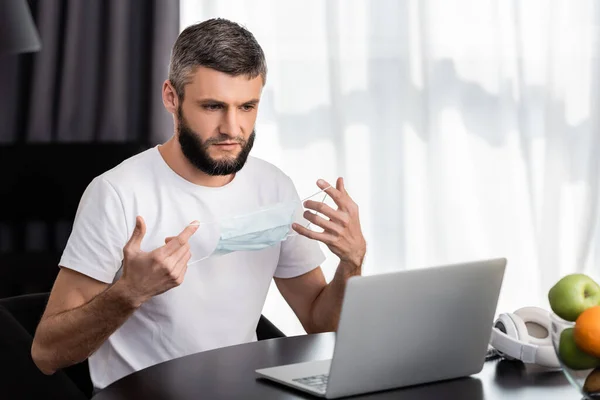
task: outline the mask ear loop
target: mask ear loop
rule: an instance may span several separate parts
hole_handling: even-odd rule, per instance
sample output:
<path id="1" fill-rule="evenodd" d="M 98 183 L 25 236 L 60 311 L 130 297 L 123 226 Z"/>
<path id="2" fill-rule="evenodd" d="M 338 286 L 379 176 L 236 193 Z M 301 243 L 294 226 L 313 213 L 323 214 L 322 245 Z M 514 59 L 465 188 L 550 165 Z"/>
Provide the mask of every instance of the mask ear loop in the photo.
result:
<path id="1" fill-rule="evenodd" d="M 208 258 L 209 258 L 209 256 L 205 256 L 205 257 L 199 259 L 191 262 L 190 263 L 189 261 L 187 265 L 189 266 L 202 261 Z"/>
<path id="2" fill-rule="evenodd" d="M 325 192 L 325 194 L 321 202 L 322 203 L 324 202 L 328 195 L 326 191 L 327 190 L 333 187 L 331 186 L 326 187 L 328 188 L 323 189 L 308 197 L 301 201 L 301 202 L 303 205 L 305 201 L 323 192 Z M 307 230 L 309 228 L 312 223 L 310 221 L 306 226 Z"/>
<path id="3" fill-rule="evenodd" d="M 322 200 L 321 199 L 321 203 L 323 203 L 327 197 L 328 196 L 325 192 L 325 194 Z M 310 222 L 309 222 L 306 227 L 308 230 L 309 228 L 310 227 L 312 223 Z M 316 212 L 315 213 L 316 215 Z"/>
<path id="4" fill-rule="evenodd" d="M 323 192 L 325 192 L 325 194 L 321 202 L 322 203 L 324 202 L 328 195 L 325 191 L 329 189 L 333 187 L 332 186 L 328 186 L 328 187 L 317 192 L 307 197 L 299 202 L 303 205 L 305 201 Z M 297 236 L 300 235 L 296 232 L 292 233 L 290 233 L 283 239 L 284 241 L 291 237 Z M 310 227 L 311 223 L 310 221 L 305 227 L 308 229 Z"/>
<path id="5" fill-rule="evenodd" d="M 200 227 L 202 225 L 214 224 L 218 222 L 219 221 L 210 221 L 208 222 L 202 222 L 191 223 L 187 225 L 190 226 L 198 226 Z M 188 262 L 187 266 L 188 265 L 189 266 L 204 260 L 210 257 L 212 255 L 210 254 L 208 255 L 192 262 Z"/>

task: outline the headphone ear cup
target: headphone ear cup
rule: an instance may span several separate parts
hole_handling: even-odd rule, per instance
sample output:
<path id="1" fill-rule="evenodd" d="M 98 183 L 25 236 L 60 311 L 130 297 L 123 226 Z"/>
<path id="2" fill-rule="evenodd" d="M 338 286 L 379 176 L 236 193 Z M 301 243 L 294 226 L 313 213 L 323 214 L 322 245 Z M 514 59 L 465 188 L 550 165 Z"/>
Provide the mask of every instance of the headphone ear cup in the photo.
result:
<path id="1" fill-rule="evenodd" d="M 511 319 L 507 312 L 499 315 L 498 319 L 494 322 L 494 327 L 505 333 L 509 337 L 514 339 L 518 339 L 519 334 L 516 326 L 512 318 Z"/>
<path id="2" fill-rule="evenodd" d="M 542 308 L 536 307 L 524 307 L 515 311 L 514 314 L 518 316 L 524 323 L 528 338 L 529 343 L 539 346 L 552 346 L 551 335 L 550 337 L 551 329 L 550 313 Z M 545 335 L 541 337 L 538 337 L 531 335 L 529 330 L 526 325 L 527 322 L 536 324 L 545 330 Z"/>
<path id="3" fill-rule="evenodd" d="M 505 314 L 510 318 L 514 325 L 516 330 L 516 339 L 522 342 L 526 343 L 530 343 L 530 336 L 524 321 L 519 315 L 512 313 Z"/>
<path id="4" fill-rule="evenodd" d="M 551 323 L 550 314 L 548 311 L 538 307 L 524 307 L 515 311 L 515 314 L 520 316 L 524 322 L 527 322 L 536 324 L 545 330 L 543 337 L 537 337 L 529 334 L 530 340 L 529 338 L 530 343 L 537 346 L 535 359 L 536 364 L 550 368 L 561 368 L 558 358 L 553 347 L 551 336 Z"/>
<path id="5" fill-rule="evenodd" d="M 505 336 L 493 331 L 491 344 L 498 352 L 502 356 L 508 359 L 517 359 L 520 353 L 521 337 L 526 332 L 526 328 L 523 322 L 520 318 L 508 313 L 504 313 L 499 315 L 498 319 L 494 322 L 494 329 L 505 334 Z"/>

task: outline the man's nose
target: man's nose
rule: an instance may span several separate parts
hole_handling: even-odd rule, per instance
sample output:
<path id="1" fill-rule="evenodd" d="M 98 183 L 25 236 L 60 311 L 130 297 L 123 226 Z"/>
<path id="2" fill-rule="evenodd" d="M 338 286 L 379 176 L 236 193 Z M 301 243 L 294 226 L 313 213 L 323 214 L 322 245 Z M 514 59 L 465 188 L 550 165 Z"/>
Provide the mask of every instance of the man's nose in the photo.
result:
<path id="1" fill-rule="evenodd" d="M 224 117 L 223 123 L 221 125 L 220 133 L 232 137 L 237 137 L 243 133 L 239 124 L 239 118 L 238 120 L 237 110 L 233 109 L 234 110 L 228 110 Z"/>

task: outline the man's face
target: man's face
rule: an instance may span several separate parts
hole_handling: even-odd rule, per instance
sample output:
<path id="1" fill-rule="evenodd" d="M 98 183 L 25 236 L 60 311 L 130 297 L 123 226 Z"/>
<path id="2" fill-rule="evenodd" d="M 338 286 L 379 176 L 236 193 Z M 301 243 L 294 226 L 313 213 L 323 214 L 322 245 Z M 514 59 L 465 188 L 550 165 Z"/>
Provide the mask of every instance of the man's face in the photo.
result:
<path id="1" fill-rule="evenodd" d="M 198 169 L 210 175 L 227 175 L 235 173 L 243 167 L 252 148 L 255 136 L 254 128 L 257 115 L 258 104 L 262 90 L 262 80 L 260 76 L 252 79 L 242 76 L 233 77 L 227 74 L 199 66 L 193 75 L 192 81 L 185 86 L 184 101 L 178 105 L 176 114 L 178 139 L 185 157 Z"/>

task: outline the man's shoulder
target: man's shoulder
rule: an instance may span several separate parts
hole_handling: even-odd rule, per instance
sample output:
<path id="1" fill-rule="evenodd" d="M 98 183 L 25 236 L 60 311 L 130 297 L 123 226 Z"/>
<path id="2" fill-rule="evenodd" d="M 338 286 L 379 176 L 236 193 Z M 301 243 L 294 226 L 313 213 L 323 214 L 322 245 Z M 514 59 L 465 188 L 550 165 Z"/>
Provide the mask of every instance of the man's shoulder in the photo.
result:
<path id="1" fill-rule="evenodd" d="M 98 176 L 95 180 L 102 180 L 109 183 L 116 188 L 131 187 L 134 183 L 139 182 L 150 175 L 152 171 L 153 162 L 155 158 L 157 149 L 155 148 L 150 148 L 132 156 L 124 160 L 110 169 Z"/>

